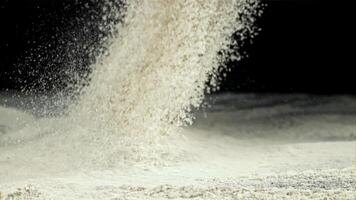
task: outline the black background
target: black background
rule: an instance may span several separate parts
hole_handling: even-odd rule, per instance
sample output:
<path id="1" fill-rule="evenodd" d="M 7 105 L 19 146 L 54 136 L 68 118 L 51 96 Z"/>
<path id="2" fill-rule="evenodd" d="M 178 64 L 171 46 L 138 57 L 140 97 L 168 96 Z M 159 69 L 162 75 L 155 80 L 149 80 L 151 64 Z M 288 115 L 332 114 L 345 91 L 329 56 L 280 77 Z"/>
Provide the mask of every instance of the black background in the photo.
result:
<path id="1" fill-rule="evenodd" d="M 262 17 L 257 20 L 258 27 L 262 29 L 252 44 L 246 44 L 242 49 L 248 56 L 238 63 L 228 63 L 232 70 L 222 83 L 221 91 L 240 92 L 298 93 L 335 94 L 356 94 L 353 84 L 354 75 L 351 62 L 351 53 L 354 49 L 350 42 L 353 38 L 352 30 L 351 1 L 283 0 L 267 0 L 262 2 L 266 5 Z M 38 77 L 34 75 L 30 75 L 23 66 L 24 58 L 36 57 L 36 49 L 44 50 L 40 46 L 46 46 L 50 43 L 55 43 L 48 49 L 53 50 L 64 33 L 68 33 L 72 30 L 81 28 L 80 21 L 74 20 L 85 13 L 85 1 L 60 0 L 34 0 L 20 1 L 6 0 L 0 2 L 0 90 L 9 89 L 19 89 Z M 91 34 L 93 41 L 97 38 Z"/>

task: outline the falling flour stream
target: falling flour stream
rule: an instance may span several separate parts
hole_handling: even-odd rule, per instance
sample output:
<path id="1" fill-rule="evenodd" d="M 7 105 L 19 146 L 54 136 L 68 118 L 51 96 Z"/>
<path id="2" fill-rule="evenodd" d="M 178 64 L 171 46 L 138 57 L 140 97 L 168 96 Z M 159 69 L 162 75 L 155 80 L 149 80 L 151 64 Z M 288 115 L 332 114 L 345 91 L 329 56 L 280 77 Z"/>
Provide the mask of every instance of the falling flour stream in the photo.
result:
<path id="1" fill-rule="evenodd" d="M 65 171 L 73 169 L 104 169 L 117 166 L 145 165 L 160 165 L 175 159 L 182 159 L 184 153 L 182 149 L 176 149 L 176 145 L 171 137 L 179 137 L 179 128 L 193 122 L 192 109 L 198 108 L 203 99 L 207 81 L 210 80 L 212 86 L 216 85 L 218 68 L 222 66 L 226 59 L 239 59 L 238 43 L 231 38 L 234 33 L 243 38 L 253 34 L 254 16 L 258 13 L 255 9 L 258 5 L 256 1 L 244 0 L 130 0 L 123 3 L 119 13 L 107 13 L 106 15 L 115 15 L 121 17 L 120 22 L 115 24 L 116 34 L 107 39 L 107 45 L 105 53 L 98 55 L 95 63 L 91 65 L 92 72 L 86 82 L 88 86 L 78 89 L 76 100 L 69 105 L 64 115 L 40 118 L 29 124 L 20 130 L 4 136 L 0 142 L 4 146 L 12 146 L 12 148 L 3 150 L 2 154 L 12 158 L 13 162 L 19 162 L 17 173 L 27 175 L 30 167 L 36 169 L 30 176 L 37 176 L 36 171 L 42 173 L 48 171 Z M 1 173 L 6 177 L 11 172 L 6 172 L 6 167 Z M 11 163 L 8 170 L 11 171 Z"/>

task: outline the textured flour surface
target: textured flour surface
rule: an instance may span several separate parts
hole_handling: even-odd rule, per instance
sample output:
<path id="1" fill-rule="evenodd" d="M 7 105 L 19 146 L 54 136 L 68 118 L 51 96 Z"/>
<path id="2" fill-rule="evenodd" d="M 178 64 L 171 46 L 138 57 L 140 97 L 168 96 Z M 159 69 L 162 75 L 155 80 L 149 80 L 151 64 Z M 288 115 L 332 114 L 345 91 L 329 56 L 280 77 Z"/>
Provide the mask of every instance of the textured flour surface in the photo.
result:
<path id="1" fill-rule="evenodd" d="M 46 167 L 35 159 L 32 151 L 21 151 L 30 160 L 17 160 L 17 156 L 11 153 L 19 146 L 0 146 L 0 190 L 3 198 L 10 197 L 16 199 L 355 199 L 355 176 L 354 172 L 355 152 L 355 109 L 356 101 L 354 97 L 317 97 L 298 95 L 289 96 L 263 95 L 223 95 L 214 98 L 215 105 L 196 113 L 197 119 L 193 126 L 183 131 L 183 137 L 171 138 L 171 142 L 179 146 L 181 159 L 168 160 L 161 165 L 152 165 L 152 163 L 142 163 L 129 167 L 110 167 L 103 169 L 86 170 L 85 167 L 58 172 L 59 166 L 54 166 L 49 162 Z M 0 121 L 2 127 L 7 127 L 8 121 L 19 117 L 32 118 L 16 109 L 1 108 L 1 116 L 4 121 Z M 1 140 L 15 132 L 9 128 L 4 128 L 1 136 Z"/>

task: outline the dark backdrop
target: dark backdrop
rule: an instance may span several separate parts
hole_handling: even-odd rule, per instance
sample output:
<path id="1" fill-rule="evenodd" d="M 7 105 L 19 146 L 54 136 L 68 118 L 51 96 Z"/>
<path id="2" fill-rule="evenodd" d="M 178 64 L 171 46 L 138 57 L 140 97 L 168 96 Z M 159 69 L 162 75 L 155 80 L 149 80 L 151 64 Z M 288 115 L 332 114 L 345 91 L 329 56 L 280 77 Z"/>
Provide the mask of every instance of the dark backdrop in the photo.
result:
<path id="1" fill-rule="evenodd" d="M 254 41 L 252 45 L 248 45 L 244 48 L 250 57 L 244 59 L 240 64 L 230 63 L 235 66 L 232 72 L 223 83 L 223 89 L 232 91 L 261 92 L 286 92 L 319 93 L 325 94 L 336 93 L 348 93 L 355 94 L 356 90 L 353 82 L 355 78 L 353 70 L 354 66 L 350 63 L 352 49 L 351 40 L 354 36 L 351 32 L 354 21 L 351 15 L 352 1 L 302 0 L 267 0 L 263 16 L 258 20 L 258 25 L 262 30 L 259 35 Z"/>
<path id="2" fill-rule="evenodd" d="M 353 39 L 351 18 L 351 1 L 283 0 L 267 0 L 262 2 L 267 5 L 262 16 L 256 23 L 262 29 L 259 34 L 251 44 L 245 44 L 242 49 L 247 56 L 240 62 L 227 63 L 233 69 L 222 83 L 221 91 L 240 92 L 316 93 L 329 94 L 339 93 L 344 94 L 355 94 L 353 66 L 350 62 L 352 49 L 351 39 Z M 83 28 L 77 18 L 86 13 L 87 1 L 59 0 L 30 0 L 24 1 L 6 0 L 0 2 L 0 21 L 1 25 L 0 38 L 0 90 L 9 89 L 19 89 L 39 78 L 36 74 L 29 73 L 30 68 L 25 68 L 23 62 L 31 63 L 37 55 L 56 50 L 56 42 L 48 48 L 48 44 L 59 40 L 73 29 Z M 75 63 L 80 68 L 87 63 L 85 56 L 82 63 Z M 92 41 L 98 39 L 95 34 L 91 33 Z M 47 61 L 39 64 L 45 65 Z M 62 59 L 55 62 L 63 62 Z"/>

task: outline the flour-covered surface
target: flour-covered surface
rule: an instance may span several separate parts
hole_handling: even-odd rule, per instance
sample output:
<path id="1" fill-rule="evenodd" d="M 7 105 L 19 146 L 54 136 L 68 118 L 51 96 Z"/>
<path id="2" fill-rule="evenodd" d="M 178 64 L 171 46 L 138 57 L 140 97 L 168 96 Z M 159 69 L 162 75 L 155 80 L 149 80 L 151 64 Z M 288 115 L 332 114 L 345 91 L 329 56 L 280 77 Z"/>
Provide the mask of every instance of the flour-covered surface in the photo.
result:
<path id="1" fill-rule="evenodd" d="M 123 163 L 128 164 L 88 167 L 88 162 L 78 162 L 83 165 L 70 165 L 67 159 L 75 153 L 70 149 L 63 148 L 59 154 L 45 144 L 45 137 L 62 140 L 59 135 L 39 136 L 32 132 L 20 132 L 32 125 L 38 126 L 38 120 L 42 120 L 16 108 L 1 107 L 0 122 L 1 131 L 0 138 L 0 199 L 355 199 L 355 176 L 354 172 L 356 151 L 355 141 L 356 97 L 344 96 L 273 95 L 257 95 L 253 94 L 241 95 L 226 94 L 207 98 L 210 106 L 197 111 L 195 124 L 174 135 L 166 136 L 164 141 L 169 144 L 164 155 L 160 154 L 153 160 L 137 160 Z M 39 149 L 55 153 L 56 157 L 48 157 L 38 153 Z M 21 143 L 8 143 L 3 141 L 15 141 L 17 136 Z M 23 123 L 14 123 L 17 119 L 23 119 Z M 120 152 L 128 156 L 133 155 L 128 152 Z M 5 97 L 1 97 L 1 103 L 3 106 Z M 111 157 L 122 156 L 110 154 Z M 86 158 L 73 157 L 78 160 Z M 56 160 L 63 162 L 61 166 Z M 142 149 L 151 147 L 145 145 Z M 52 147 L 57 151 L 57 147 Z"/>

